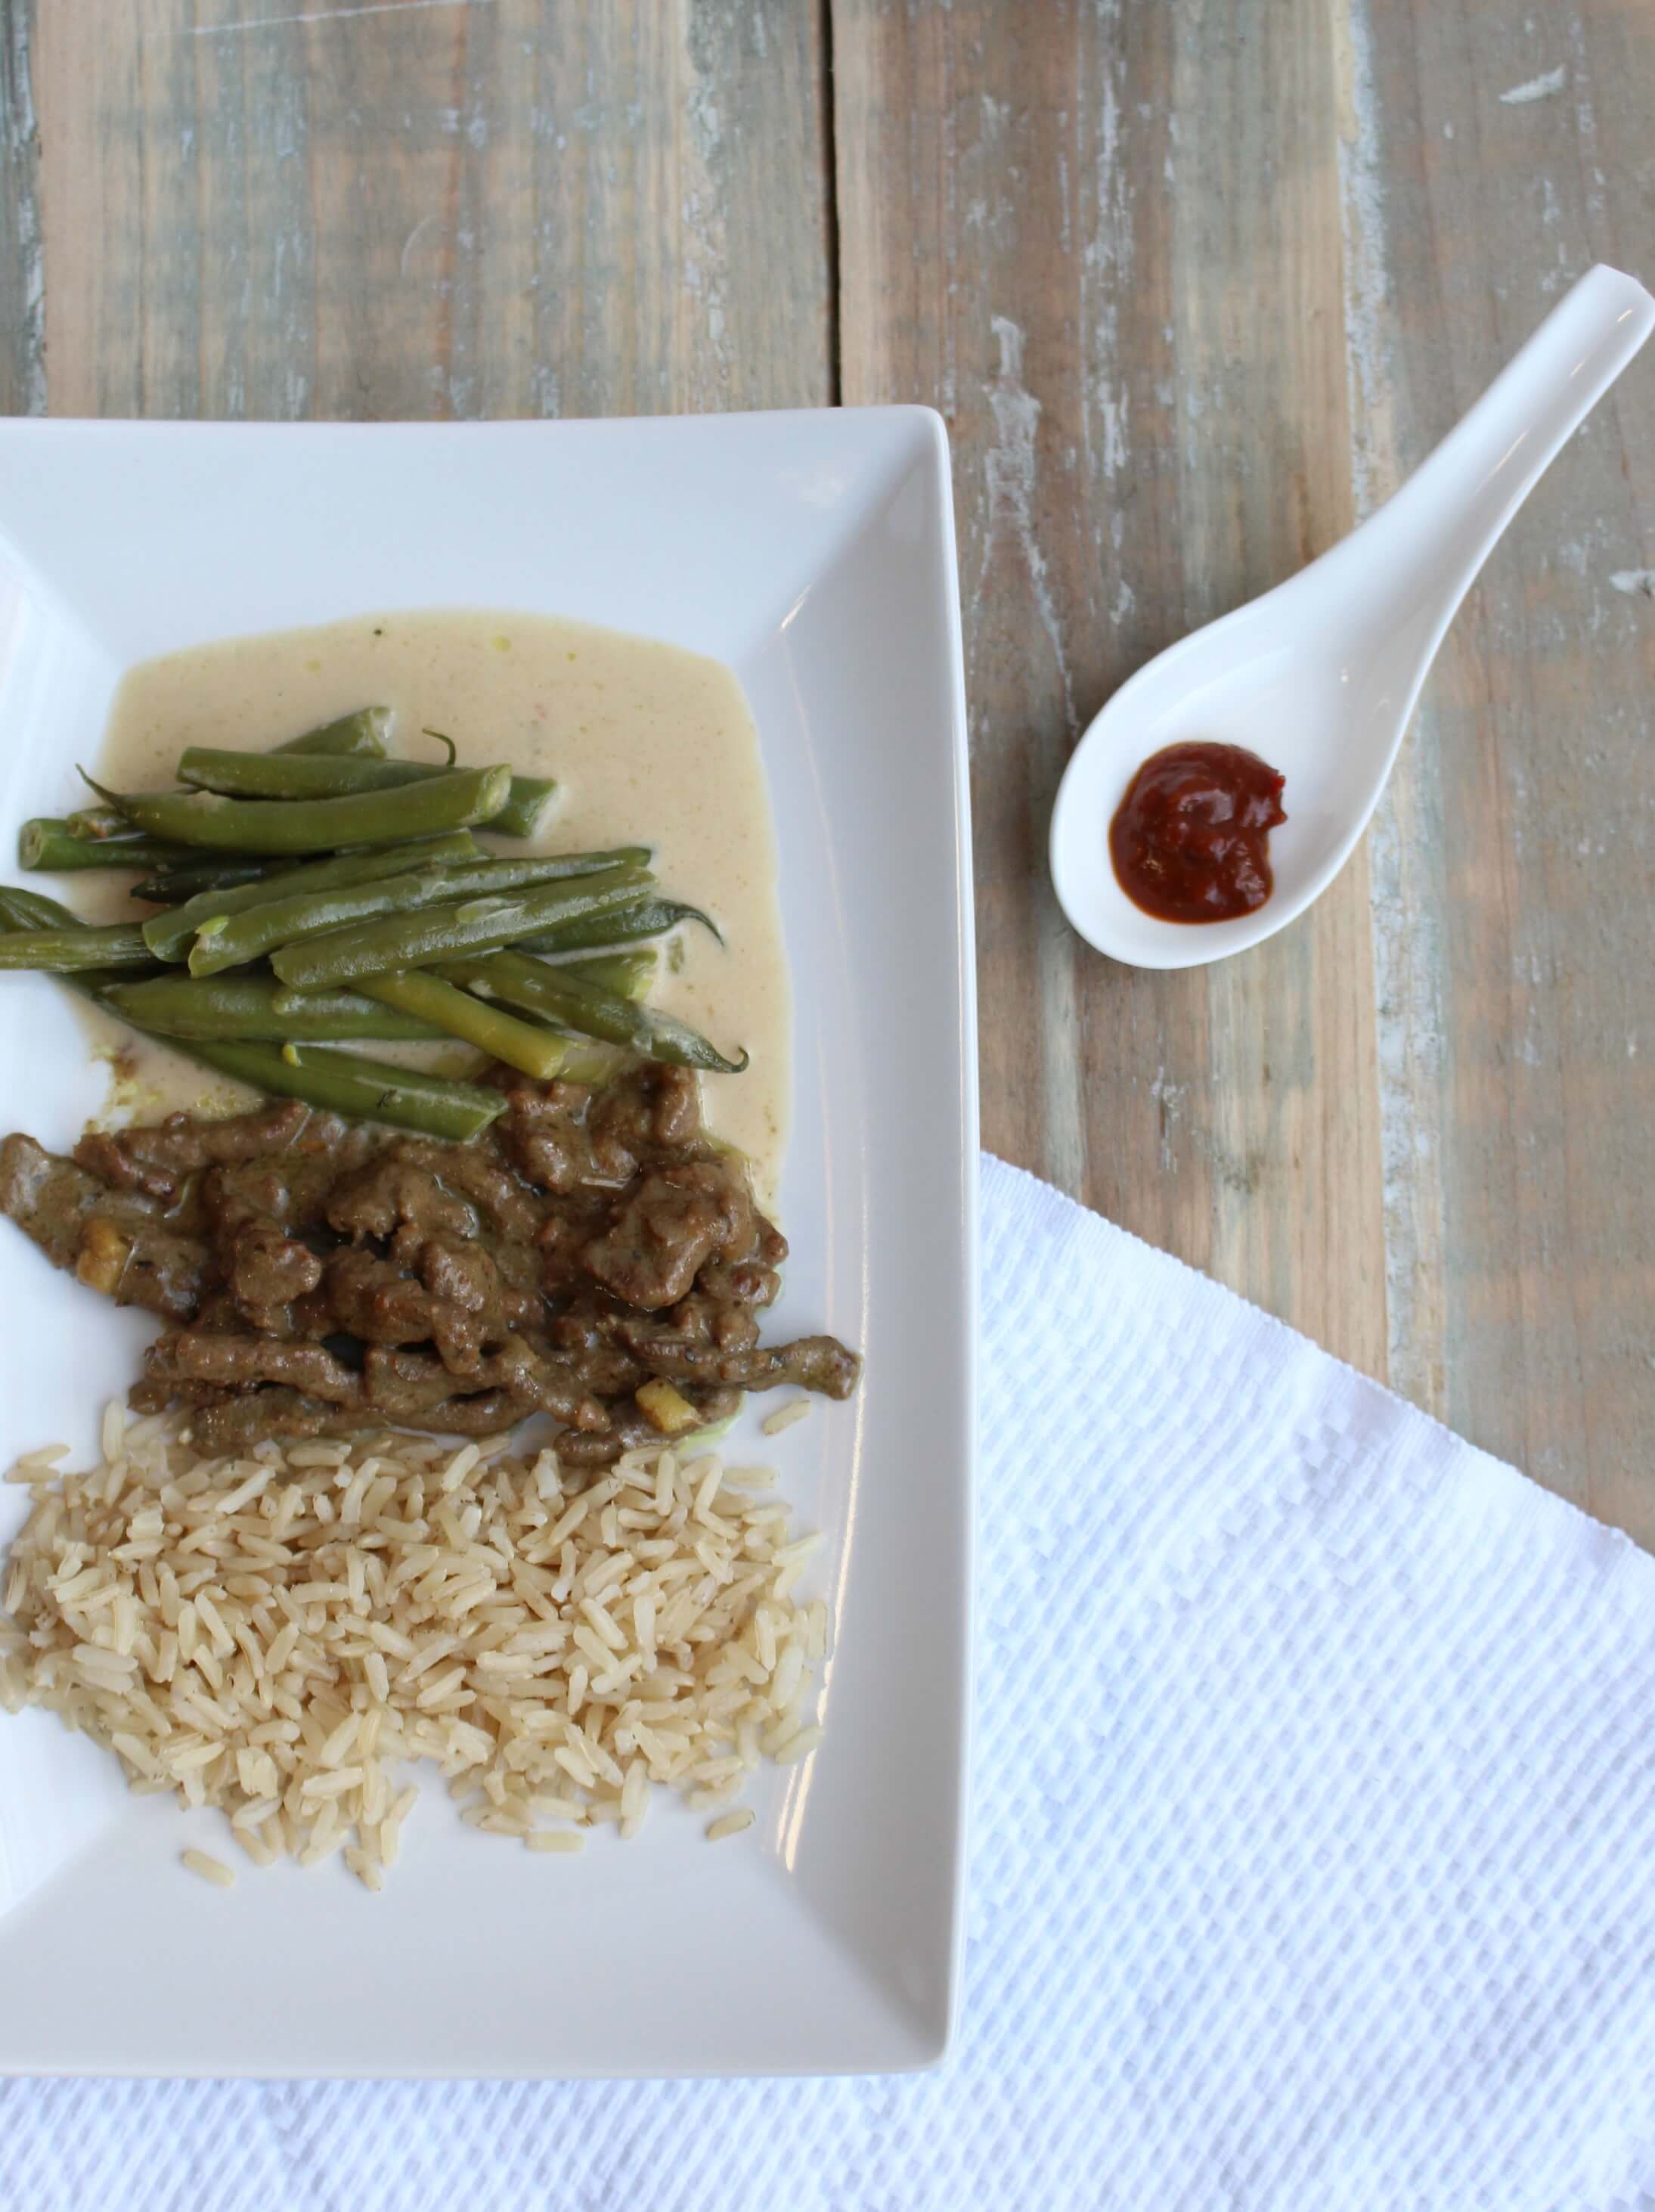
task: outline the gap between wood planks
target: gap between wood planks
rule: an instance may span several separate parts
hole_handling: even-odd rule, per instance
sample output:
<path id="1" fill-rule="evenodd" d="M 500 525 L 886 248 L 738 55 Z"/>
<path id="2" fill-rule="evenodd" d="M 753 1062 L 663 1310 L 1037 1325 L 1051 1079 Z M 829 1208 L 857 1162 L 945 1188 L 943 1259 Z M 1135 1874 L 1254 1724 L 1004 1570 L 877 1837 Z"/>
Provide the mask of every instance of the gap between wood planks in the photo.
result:
<path id="1" fill-rule="evenodd" d="M 820 113 L 823 157 L 823 236 L 826 278 L 828 404 L 838 407 L 842 402 L 842 368 L 840 329 L 840 234 L 836 133 L 837 118 L 834 69 L 834 0 L 819 0 L 821 70 Z"/>

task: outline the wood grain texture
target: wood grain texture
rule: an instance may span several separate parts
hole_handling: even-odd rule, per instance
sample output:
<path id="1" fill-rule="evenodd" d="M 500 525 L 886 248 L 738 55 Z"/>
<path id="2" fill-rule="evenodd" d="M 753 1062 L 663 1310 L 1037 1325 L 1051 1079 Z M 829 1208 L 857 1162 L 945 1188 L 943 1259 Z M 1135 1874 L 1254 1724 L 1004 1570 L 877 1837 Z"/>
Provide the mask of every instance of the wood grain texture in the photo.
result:
<path id="1" fill-rule="evenodd" d="M 1393 1378 L 1444 1419 L 1648 1542 L 1655 1540 L 1655 1145 L 1654 798 L 1649 773 L 1655 665 L 1655 372 L 1646 356 L 1591 418 L 1535 491 L 1453 628 L 1373 839 Z M 1648 117 L 1655 76 L 1655 15 L 1634 0 L 1573 1 L 1548 11 L 1467 4 L 1353 12 L 1347 74 L 1349 143 L 1367 175 L 1348 195 L 1363 503 L 1381 495 L 1445 430 L 1573 279 L 1597 259 L 1644 270 L 1655 180 Z"/>
<path id="2" fill-rule="evenodd" d="M 0 16 L 0 413 L 37 414 L 45 410 L 43 252 L 40 216 L 39 148 L 29 62 L 34 18 L 33 0 L 11 0 Z"/>
<path id="3" fill-rule="evenodd" d="M 1350 525 L 1334 39 L 1325 0 L 1287 0 L 1246 21 L 1220 0 L 1167 7 L 895 8 L 852 0 L 834 9 L 843 389 L 846 400 L 933 399 L 954 435 L 972 720 L 985 1141 L 1264 1303 L 1369 1371 L 1383 1371 L 1386 1332 L 1366 873 L 1360 858 L 1306 922 L 1242 962 L 1171 975 L 1134 973 L 1096 957 L 1063 924 L 1046 878 L 1046 830 L 1056 783 L 1079 730 L 1133 668 L 1189 629 L 1276 582 Z"/>
<path id="4" fill-rule="evenodd" d="M 542 0 L 383 0 L 381 5 L 272 9 L 266 0 L 139 0 L 118 10 L 53 0 L 33 39 L 49 264 L 45 319 L 59 413 L 361 419 L 611 413 L 824 403 L 832 394 L 819 18 L 783 0 L 734 8 L 634 0 L 579 10 Z"/>

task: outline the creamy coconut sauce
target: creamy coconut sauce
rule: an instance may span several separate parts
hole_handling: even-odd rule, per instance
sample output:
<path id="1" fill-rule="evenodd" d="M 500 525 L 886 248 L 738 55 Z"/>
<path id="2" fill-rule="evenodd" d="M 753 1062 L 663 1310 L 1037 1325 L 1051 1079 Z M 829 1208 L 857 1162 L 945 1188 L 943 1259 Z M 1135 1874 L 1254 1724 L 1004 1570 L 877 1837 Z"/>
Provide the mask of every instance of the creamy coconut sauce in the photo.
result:
<path id="1" fill-rule="evenodd" d="M 420 733 L 429 726 L 453 738 L 461 767 L 500 762 L 556 780 L 559 793 L 537 839 L 493 841 L 501 851 L 564 850 L 649 843 L 663 891 L 712 914 L 725 936 L 724 949 L 696 925 L 682 930 L 671 963 L 664 957 L 650 993 L 651 1004 L 694 1024 L 731 1057 L 745 1046 L 751 1063 L 741 1076 L 701 1076 L 708 1127 L 749 1156 L 761 1203 L 773 1205 L 790 1111 L 791 1001 L 777 896 L 775 846 L 755 728 L 737 678 L 723 665 L 658 642 L 559 619 L 494 612 L 437 611 L 367 616 L 323 627 L 225 641 L 136 665 L 119 686 L 98 762 L 98 779 L 117 789 L 173 787 L 177 755 L 190 744 L 263 750 L 362 705 L 389 705 L 397 714 L 387 750 L 410 758 L 440 760 L 443 750 Z M 124 1115 L 221 1105 L 227 1086 L 174 1054 L 138 1046 L 116 1059 L 116 1107 Z M 84 875 L 74 885 L 103 915 L 132 913 L 124 896 Z M 375 1055 L 430 1059 L 431 1048 L 373 1047 Z M 106 1048 L 113 1030 L 94 1016 Z"/>

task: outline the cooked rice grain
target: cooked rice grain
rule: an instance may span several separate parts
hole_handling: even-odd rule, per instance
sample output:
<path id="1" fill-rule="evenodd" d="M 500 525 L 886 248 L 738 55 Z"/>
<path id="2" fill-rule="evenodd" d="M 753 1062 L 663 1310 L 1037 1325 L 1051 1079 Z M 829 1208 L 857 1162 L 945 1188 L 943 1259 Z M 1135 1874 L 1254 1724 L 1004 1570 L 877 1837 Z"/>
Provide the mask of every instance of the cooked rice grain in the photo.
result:
<path id="1" fill-rule="evenodd" d="M 754 1825 L 755 1815 L 752 1808 L 740 1808 L 723 1814 L 711 1822 L 706 1832 L 706 1840 L 714 1842 L 741 1833 Z"/>
<path id="2" fill-rule="evenodd" d="M 184 1866 L 206 1881 L 219 1887 L 227 1889 L 234 1886 L 236 1877 L 233 1869 L 209 1854 L 195 1849 L 187 1849 L 181 1853 L 181 1862 Z"/>
<path id="3" fill-rule="evenodd" d="M 260 1866 L 284 1855 L 310 1867 L 336 1852 L 365 1887 L 379 1888 L 416 1793 L 392 1781 L 402 1761 L 434 1761 L 470 1825 L 549 1853 L 579 1850 L 591 1826 L 636 1834 L 658 1784 L 676 1788 L 718 1840 L 752 1825 L 750 1810 L 724 1810 L 764 1752 L 791 1764 L 820 1742 L 813 1664 L 826 1654 L 827 1608 L 789 1595 L 817 1540 L 790 1540 L 785 1507 L 750 1502 L 770 1474 L 646 1449 L 629 1453 L 597 1483 L 574 1493 L 551 1452 L 518 1455 L 505 1436 L 461 1443 L 379 1432 L 349 1441 L 264 1444 L 241 1458 L 199 1459 L 169 1417 L 134 1420 L 116 1406 L 103 1422 L 104 1462 L 83 1474 L 59 1471 L 62 1445 L 28 1454 L 7 1478 L 33 1487 L 32 1510 L 0 1579 L 14 1630 L 0 1619 L 0 1705 L 39 1705 L 116 1753 L 135 1791 L 172 1790 L 185 1805 L 221 1810 L 242 1852 Z M 193 1849 L 182 1862 L 202 1879 L 228 1887 L 232 1869 Z M 537 1830 L 545 1814 L 580 1823 L 574 1830 Z"/>
<path id="4" fill-rule="evenodd" d="M 805 1395 L 791 1401 L 767 1417 L 761 1425 L 763 1432 L 769 1436 L 777 1435 L 805 1418 L 811 1410 L 811 1401 Z"/>

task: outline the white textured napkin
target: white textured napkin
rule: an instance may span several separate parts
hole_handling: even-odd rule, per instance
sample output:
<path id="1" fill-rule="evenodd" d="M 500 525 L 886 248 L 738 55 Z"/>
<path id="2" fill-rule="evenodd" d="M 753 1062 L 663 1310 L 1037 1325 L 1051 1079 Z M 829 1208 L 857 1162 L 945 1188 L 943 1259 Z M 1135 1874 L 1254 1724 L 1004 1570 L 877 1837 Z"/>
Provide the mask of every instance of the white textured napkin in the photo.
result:
<path id="1" fill-rule="evenodd" d="M 997 1162 L 984 1165 L 984 1388 L 974 1831 L 965 2021 L 955 2057 L 935 2075 L 888 2081 L 540 2086 L 9 2083 L 0 2089 L 0 2201 L 40 2212 L 163 2206 L 185 2212 L 618 2212 L 1129 2208 L 1129 2212 L 1606 2212 L 1655 2191 L 1655 1562 L 1203 1279 Z"/>

